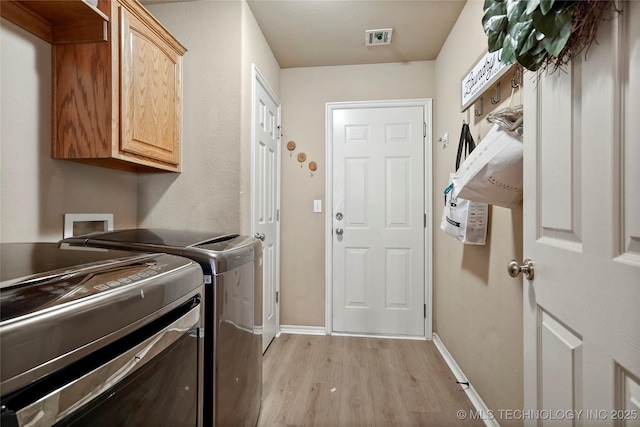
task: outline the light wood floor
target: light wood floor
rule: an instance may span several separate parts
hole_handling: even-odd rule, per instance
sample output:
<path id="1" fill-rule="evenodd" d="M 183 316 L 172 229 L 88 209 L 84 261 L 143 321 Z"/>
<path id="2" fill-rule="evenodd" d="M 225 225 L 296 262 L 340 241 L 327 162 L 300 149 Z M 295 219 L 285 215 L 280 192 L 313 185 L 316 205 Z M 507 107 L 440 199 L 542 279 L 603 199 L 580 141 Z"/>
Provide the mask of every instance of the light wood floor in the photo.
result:
<path id="1" fill-rule="evenodd" d="M 459 420 L 456 413 L 462 409 L 468 414 L 473 409 L 467 397 L 432 342 L 407 340 L 326 336 L 282 335 L 274 340 L 265 354 L 263 369 L 263 400 L 259 426 L 271 427 L 286 426 L 341 426 L 345 427 L 366 426 L 484 426 L 481 421 Z"/>

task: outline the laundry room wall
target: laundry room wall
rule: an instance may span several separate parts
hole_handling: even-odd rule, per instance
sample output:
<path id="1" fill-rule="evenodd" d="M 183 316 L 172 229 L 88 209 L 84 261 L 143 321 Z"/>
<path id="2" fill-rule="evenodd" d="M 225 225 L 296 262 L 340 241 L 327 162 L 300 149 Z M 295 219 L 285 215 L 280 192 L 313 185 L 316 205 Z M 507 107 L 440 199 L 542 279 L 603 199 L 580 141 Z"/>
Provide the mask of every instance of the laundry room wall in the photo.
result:
<path id="1" fill-rule="evenodd" d="M 439 229 L 443 207 L 443 190 L 448 184 L 449 173 L 454 171 L 457 145 L 463 120 L 470 120 L 474 140 L 480 144 L 491 126 L 486 120 L 486 112 L 507 106 L 511 87 L 502 90 L 503 104 L 492 106 L 487 98 L 496 93 L 490 88 L 485 97 L 483 117 L 475 117 L 473 107 L 469 115 L 460 112 L 461 80 L 486 51 L 486 37 L 482 31 L 483 1 L 473 0 L 467 2 L 436 61 L 436 90 L 433 157 L 434 161 L 434 304 L 434 329 L 489 408 L 497 412 L 502 409 L 521 409 L 523 405 L 523 377 L 522 280 L 508 277 L 506 266 L 510 259 L 522 260 L 522 205 L 509 209 L 491 206 L 486 246 L 464 245 Z M 499 419 L 502 426 L 521 425 L 521 420 Z M 449 133 L 449 145 L 445 148 L 437 140 L 445 133 Z M 514 96 L 517 104 L 520 98 L 517 92 Z"/>
<path id="2" fill-rule="evenodd" d="M 283 131 L 281 225 L 281 304 L 280 321 L 283 326 L 314 327 L 325 327 L 325 214 L 327 207 L 324 199 L 326 170 L 325 149 L 325 111 L 327 102 L 430 98 L 435 95 L 434 62 L 430 61 L 349 66 L 297 68 L 282 69 L 281 74 L 282 125 Z M 322 213 L 313 213 L 313 203 L 315 199 L 322 200 Z M 291 154 L 284 148 L 288 141 L 294 141 L 297 149 Z M 319 167 L 312 177 L 308 166 L 309 161 L 315 161 Z M 301 165 L 295 157 L 301 152 L 305 152 L 307 160 Z"/>
<path id="3" fill-rule="evenodd" d="M 137 223 L 137 174 L 51 158 L 51 95 L 51 45 L 1 17 L 0 19 L 0 242 L 59 241 L 63 236 L 65 213 L 113 213 L 114 225 L 121 228 L 135 227 Z"/>
<path id="4" fill-rule="evenodd" d="M 223 232 L 238 232 L 240 227 L 239 214 L 240 192 L 240 153 L 241 81 L 240 77 L 241 57 L 241 1 L 197 1 L 187 2 L 150 4 L 145 6 L 187 49 L 183 62 L 183 129 L 182 172 L 178 174 L 141 174 L 139 180 L 139 222 L 142 227 L 190 228 Z"/>
<path id="5" fill-rule="evenodd" d="M 200 1 L 150 4 L 145 6 L 188 50 L 183 59 L 183 165 L 181 174 L 163 175 L 151 174 L 141 175 L 139 183 L 139 217 L 141 226 L 202 229 L 217 232 L 239 232 L 245 234 L 250 233 L 251 182 L 251 66 L 255 63 L 275 93 L 279 93 L 279 67 L 246 3 L 242 1 Z"/>

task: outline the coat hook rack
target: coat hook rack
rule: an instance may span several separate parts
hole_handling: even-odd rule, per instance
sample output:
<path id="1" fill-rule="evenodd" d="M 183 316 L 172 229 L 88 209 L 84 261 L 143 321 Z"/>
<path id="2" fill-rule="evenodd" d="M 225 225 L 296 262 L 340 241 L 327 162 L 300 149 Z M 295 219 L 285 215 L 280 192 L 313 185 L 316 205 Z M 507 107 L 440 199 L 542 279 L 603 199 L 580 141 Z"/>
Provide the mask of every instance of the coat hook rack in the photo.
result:
<path id="1" fill-rule="evenodd" d="M 479 100 L 480 104 L 480 108 L 478 109 L 474 104 L 474 114 L 476 117 L 480 117 L 483 113 L 483 97 L 480 97 Z"/>
<path id="2" fill-rule="evenodd" d="M 498 104 L 501 100 L 500 86 L 500 82 L 498 81 L 496 85 L 496 98 L 493 97 L 493 94 L 490 99 L 490 100 L 492 104 Z"/>

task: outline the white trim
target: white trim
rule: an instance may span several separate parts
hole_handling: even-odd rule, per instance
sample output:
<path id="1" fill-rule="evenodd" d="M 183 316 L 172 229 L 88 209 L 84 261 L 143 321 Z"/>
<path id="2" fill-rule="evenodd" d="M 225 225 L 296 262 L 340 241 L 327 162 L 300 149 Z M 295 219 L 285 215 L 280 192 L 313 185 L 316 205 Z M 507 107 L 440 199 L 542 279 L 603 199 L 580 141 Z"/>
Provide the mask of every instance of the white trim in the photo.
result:
<path id="1" fill-rule="evenodd" d="M 423 336 L 415 336 L 393 335 L 386 335 L 364 334 L 358 334 L 338 332 L 332 332 L 331 335 L 334 336 L 352 337 L 363 338 L 393 339 L 396 340 L 409 340 L 424 341 L 428 341 L 429 339 Z"/>
<path id="2" fill-rule="evenodd" d="M 286 334 L 309 335 L 319 335 L 323 336 L 326 335 L 324 327 L 320 326 L 310 326 L 288 325 L 280 325 L 279 333 L 277 336 L 281 334 Z"/>
<path id="3" fill-rule="evenodd" d="M 482 419 L 486 426 L 491 427 L 499 427 L 500 425 L 475 389 L 466 377 L 463 372 L 436 333 L 433 333 L 433 341 L 445 361 L 458 382 L 462 382 L 469 383 L 469 386 L 461 384 L 461 386 L 473 406 L 479 414 L 482 414 Z"/>
<path id="4" fill-rule="evenodd" d="M 319 326 L 310 326 L 288 325 L 281 325 L 278 336 L 282 334 L 318 335 L 327 335 L 348 337 L 367 338 L 394 339 L 414 340 L 421 341 L 429 340 L 428 338 L 415 336 L 387 335 L 358 334 L 333 332 L 329 334 L 326 333 L 325 327 Z"/>
<path id="5" fill-rule="evenodd" d="M 379 101 L 345 102 L 336 102 L 326 103 L 325 122 L 325 143 L 326 147 L 325 160 L 326 165 L 325 196 L 325 333 L 330 336 L 333 332 L 332 315 L 333 311 L 332 284 L 332 253 L 333 237 L 332 233 L 333 223 L 333 184 L 332 180 L 333 162 L 333 142 L 332 138 L 333 120 L 333 110 L 337 109 L 354 108 L 352 109 L 379 107 L 380 108 L 410 106 L 421 106 L 425 109 L 423 119 L 427 127 L 427 131 L 424 140 L 424 189 L 425 193 L 424 206 L 424 211 L 427 215 L 427 226 L 424 230 L 425 260 L 425 277 L 424 302 L 427 306 L 427 313 L 424 326 L 425 333 L 424 338 L 431 339 L 432 333 L 432 324 L 433 294 L 432 289 L 433 271 L 432 258 L 434 214 L 432 206 L 432 177 L 433 167 L 432 144 L 432 99 L 425 98 L 423 99 L 414 99 Z"/>

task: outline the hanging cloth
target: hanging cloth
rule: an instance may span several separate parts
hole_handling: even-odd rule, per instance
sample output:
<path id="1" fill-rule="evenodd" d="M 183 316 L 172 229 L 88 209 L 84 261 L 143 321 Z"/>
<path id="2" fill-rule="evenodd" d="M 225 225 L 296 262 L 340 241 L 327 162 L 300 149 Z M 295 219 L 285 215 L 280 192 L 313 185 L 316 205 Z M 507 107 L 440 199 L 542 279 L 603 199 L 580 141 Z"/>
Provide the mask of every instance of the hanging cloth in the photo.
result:
<path id="1" fill-rule="evenodd" d="M 487 119 L 490 122 L 496 124 L 505 130 L 518 133 L 521 136 L 523 132 L 523 105 L 512 107 L 508 107 L 488 114 Z"/>
<path id="2" fill-rule="evenodd" d="M 486 235 L 488 219 L 488 205 L 485 203 L 480 203 L 471 201 L 458 197 L 454 188 L 453 179 L 455 173 L 451 173 L 449 177 L 449 185 L 444 191 L 444 208 L 441 221 L 441 229 L 463 243 L 467 244 L 484 245 L 486 241 Z M 462 158 L 462 153 L 465 152 L 465 159 L 476 148 L 468 124 L 463 123 L 456 159 L 456 171 L 459 169 Z"/>

